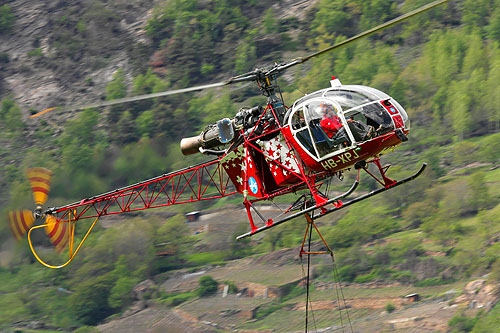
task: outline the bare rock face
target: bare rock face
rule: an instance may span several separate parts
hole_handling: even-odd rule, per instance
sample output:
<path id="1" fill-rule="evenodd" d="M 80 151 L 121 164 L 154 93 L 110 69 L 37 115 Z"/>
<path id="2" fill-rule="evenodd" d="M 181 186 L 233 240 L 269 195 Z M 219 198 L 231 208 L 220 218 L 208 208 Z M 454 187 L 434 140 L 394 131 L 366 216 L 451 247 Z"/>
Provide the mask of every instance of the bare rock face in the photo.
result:
<path id="1" fill-rule="evenodd" d="M 19 0 L 7 2 L 16 18 L 12 31 L 0 35 L 0 55 L 9 61 L 0 64 L 0 99 L 9 96 L 16 100 L 26 119 L 30 114 L 55 106 L 71 106 L 97 102 L 105 97 L 105 87 L 112 80 L 112 76 L 119 68 L 123 68 L 129 82 L 132 78 L 132 72 L 140 66 L 141 70 L 147 67 L 149 60 L 142 57 L 142 52 L 151 46 L 145 28 L 153 13 L 153 9 L 161 0 L 118 0 L 114 1 L 92 0 L 50 0 L 44 1 Z M 286 0 L 272 5 L 277 17 L 283 19 L 293 17 L 304 21 L 311 8 L 318 1 Z M 276 42 L 276 36 L 271 36 L 269 40 L 261 41 L 266 47 Z M 152 64 L 156 72 L 161 72 L 164 67 Z M 248 14 L 254 17 L 262 14 L 256 10 Z M 296 36 L 293 30 L 289 35 Z"/>
<path id="2" fill-rule="evenodd" d="M 16 100 L 26 117 L 32 112 L 55 106 L 95 102 L 104 96 L 106 84 L 111 81 L 113 73 L 120 67 L 131 77 L 131 69 L 129 52 L 132 48 L 147 44 L 145 26 L 156 2 L 143 0 L 103 2 L 86 0 L 67 1 L 53 0 L 41 1 L 19 0 L 8 3 L 16 19 L 11 32 L 0 35 L 0 54 L 8 59 L 0 68 L 0 98 L 10 96 Z"/>
<path id="3" fill-rule="evenodd" d="M 283 0 L 273 5 L 273 8 L 276 14 L 277 13 L 279 18 L 282 18 L 294 16 L 301 20 L 305 19 L 307 13 L 309 9 L 320 0 L 312 0 L 308 1 L 298 0 Z"/>
<path id="4" fill-rule="evenodd" d="M 132 298 L 136 300 L 143 301 L 149 298 L 149 296 L 150 296 L 157 291 L 157 286 L 152 280 L 148 279 L 141 282 L 135 286 L 132 290 Z"/>
<path id="5" fill-rule="evenodd" d="M 487 284 L 486 280 L 482 279 L 480 279 L 469 282 L 464 288 L 463 294 L 456 298 L 453 302 L 453 304 L 462 304 L 466 305 L 470 309 L 484 309 L 488 312 L 500 299 L 500 290 L 499 286 L 491 284 Z"/>

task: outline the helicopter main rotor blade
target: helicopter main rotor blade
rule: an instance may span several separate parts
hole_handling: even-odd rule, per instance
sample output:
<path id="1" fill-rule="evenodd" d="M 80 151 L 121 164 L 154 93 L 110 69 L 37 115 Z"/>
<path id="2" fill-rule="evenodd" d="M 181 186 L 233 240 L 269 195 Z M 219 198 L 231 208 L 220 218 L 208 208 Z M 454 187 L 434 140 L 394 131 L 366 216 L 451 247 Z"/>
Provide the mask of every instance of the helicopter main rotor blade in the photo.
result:
<path id="1" fill-rule="evenodd" d="M 147 94 L 135 96 L 116 99 L 113 100 L 94 103 L 70 107 L 63 107 L 62 109 L 65 111 L 74 111 L 92 108 L 107 106 L 148 99 L 183 93 L 201 90 L 223 86 L 229 84 L 229 81 L 225 81 L 221 82 L 204 85 L 186 88 L 166 91 L 157 93 Z M 34 118 L 53 110 L 59 107 L 51 107 L 35 114 L 30 116 L 30 118 Z"/>
<path id="2" fill-rule="evenodd" d="M 279 71 L 283 70 L 298 64 L 303 63 L 315 57 L 339 48 L 359 39 L 370 35 L 374 33 L 387 28 L 433 8 L 447 2 L 449 0 L 437 0 L 400 16 L 368 30 L 359 34 L 349 38 L 341 42 L 314 53 L 304 57 L 300 57 L 292 60 L 288 63 L 279 66 Z"/>

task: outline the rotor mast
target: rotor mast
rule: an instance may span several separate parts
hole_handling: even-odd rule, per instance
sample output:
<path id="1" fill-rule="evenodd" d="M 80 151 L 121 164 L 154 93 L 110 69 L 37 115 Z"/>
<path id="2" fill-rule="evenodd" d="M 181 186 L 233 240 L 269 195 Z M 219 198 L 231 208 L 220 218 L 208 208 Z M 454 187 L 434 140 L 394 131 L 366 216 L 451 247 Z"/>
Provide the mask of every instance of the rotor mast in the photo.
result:
<path id="1" fill-rule="evenodd" d="M 277 83 L 277 76 L 285 69 L 296 63 L 295 59 L 293 62 L 278 64 L 276 63 L 270 67 L 258 68 L 250 72 L 233 77 L 226 81 L 226 84 L 231 84 L 241 82 L 252 81 L 256 82 L 262 94 L 267 97 L 268 101 L 266 102 L 271 106 L 275 113 L 280 126 L 283 125 L 283 120 L 286 110 L 281 92 Z"/>

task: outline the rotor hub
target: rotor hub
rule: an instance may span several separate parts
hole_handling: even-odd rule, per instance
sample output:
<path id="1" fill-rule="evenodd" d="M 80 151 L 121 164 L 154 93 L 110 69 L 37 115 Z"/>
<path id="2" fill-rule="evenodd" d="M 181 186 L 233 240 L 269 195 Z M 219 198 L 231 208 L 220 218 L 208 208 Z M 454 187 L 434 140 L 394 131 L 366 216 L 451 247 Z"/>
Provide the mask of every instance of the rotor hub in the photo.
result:
<path id="1" fill-rule="evenodd" d="M 44 215 L 43 212 L 43 207 L 41 205 L 37 205 L 33 212 L 33 217 L 36 219 L 42 219 Z"/>

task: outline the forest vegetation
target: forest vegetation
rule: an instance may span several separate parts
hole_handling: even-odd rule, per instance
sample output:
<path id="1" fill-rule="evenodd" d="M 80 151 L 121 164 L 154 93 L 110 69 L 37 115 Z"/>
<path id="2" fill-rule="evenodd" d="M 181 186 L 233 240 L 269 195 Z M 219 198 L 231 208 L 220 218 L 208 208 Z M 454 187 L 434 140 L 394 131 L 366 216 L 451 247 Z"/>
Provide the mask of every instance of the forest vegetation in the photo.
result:
<path id="1" fill-rule="evenodd" d="M 311 61 L 279 79 L 287 105 L 305 94 L 328 86 L 332 74 L 346 84 L 361 84 L 375 87 L 391 95 L 405 107 L 412 121 L 409 140 L 383 159 L 392 165 L 390 176 L 397 179 L 413 173 L 423 160 L 431 166 L 418 180 L 387 192 L 386 196 L 359 203 L 331 221 L 322 222 L 321 229 L 335 252 L 340 279 L 347 282 L 394 281 L 421 286 L 439 285 L 486 275 L 489 282 L 500 285 L 500 75 L 500 0 L 466 0 L 453 2 L 378 34 Z M 99 109 L 86 109 L 56 126 L 42 117 L 33 125 L 14 98 L 6 94 L 0 103 L 0 183 L 5 200 L 1 217 L 10 209 L 33 207 L 30 190 L 25 174 L 27 167 L 40 166 L 55 171 L 50 196 L 51 206 L 67 203 L 203 161 L 203 156 L 182 157 L 178 146 L 180 138 L 198 134 L 205 126 L 225 117 L 232 117 L 240 107 L 266 103 L 255 87 L 245 86 L 239 89 L 226 89 L 166 97 Z M 240 197 L 217 202 L 205 202 L 170 208 L 176 215 L 166 220 L 154 215 L 132 216 L 108 229 L 98 225 L 71 266 L 60 270 L 45 269 L 34 260 L 25 241 L 14 244 L 7 223 L 0 223 L 0 242 L 7 257 L 0 268 L 0 330 L 11 328 L 17 321 L 40 320 L 48 327 L 70 330 L 100 324 L 108 317 L 121 315 L 131 303 L 130 289 L 145 279 L 159 279 L 180 268 L 193 269 L 299 245 L 304 229 L 297 223 L 273 230 L 259 240 L 236 242 L 234 235 L 248 226 L 237 225 L 232 235 L 192 235 L 181 213 L 240 204 Z M 158 2 L 145 27 L 150 44 L 146 47 L 130 47 L 133 71 L 117 70 L 102 93 L 107 100 L 218 81 L 263 65 L 314 52 L 418 7 L 429 1 L 320 0 L 303 16 L 280 17 L 268 1 L 216 0 L 178 0 Z M 98 0 L 82 17 L 70 12 L 54 25 L 54 43 L 58 57 L 45 55 L 35 47 L 30 55 L 45 66 L 53 66 L 62 59 L 69 64 L 98 51 L 89 51 L 88 25 L 102 21 L 106 27 L 119 20 L 103 1 Z M 487 332 L 499 327 L 500 304 L 488 313 L 482 311 L 474 318 L 459 315 L 448 324 L 457 332 Z M 173 295 L 159 291 L 149 296 L 164 306 L 175 306 L 187 300 L 212 294 L 219 281 L 204 277 L 197 291 Z M 0 6 L 0 34 L 12 33 L 15 16 L 8 4 Z M 226 244 L 222 250 L 198 251 L 195 243 L 215 240 Z M 41 237 L 37 241 L 45 258 L 56 261 L 60 258 Z M 176 252 L 168 257 L 156 257 L 155 244 L 168 243 Z M 361 190 L 370 190 L 377 185 L 366 177 Z M 1 66 L 9 66 L 8 54 L 0 54 Z M 431 257 L 427 251 L 448 252 L 447 256 Z M 373 242 L 385 238 L 399 238 L 399 242 Z M 318 267 L 319 275 L 329 276 L 327 267 Z M 77 230 L 77 238 L 82 239 L 85 230 Z M 101 62 L 110 58 L 103 52 Z M 346 175 L 346 183 L 356 175 Z M 110 49 L 119 45 L 111 40 Z"/>

